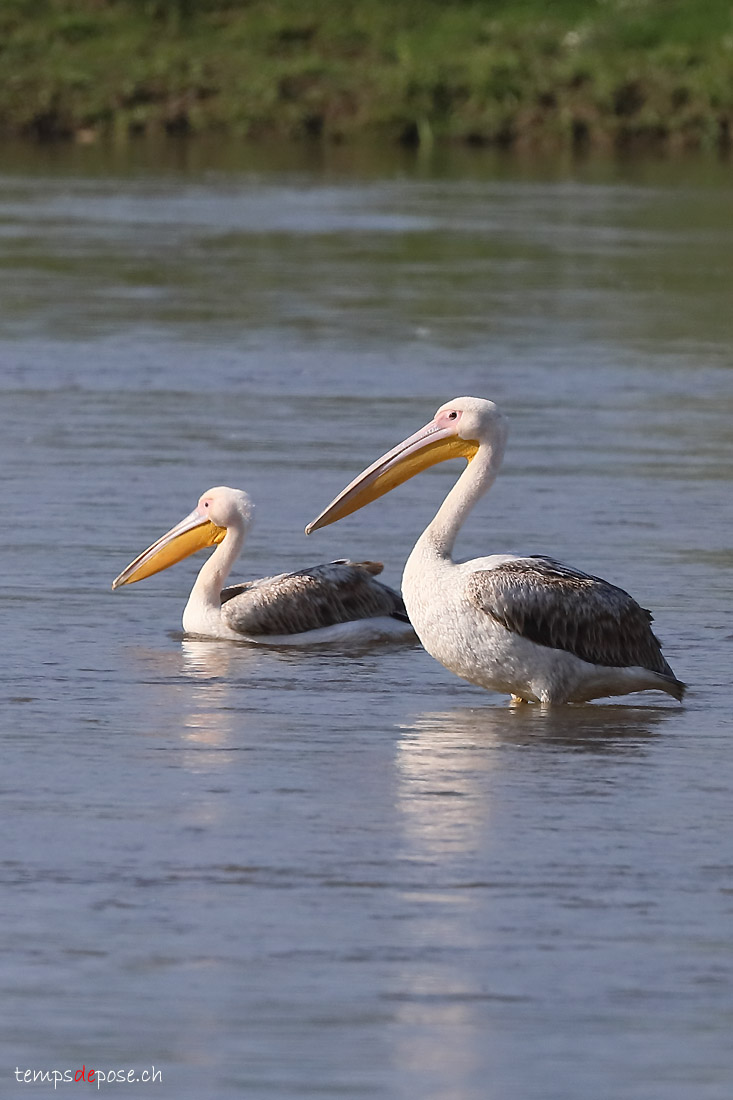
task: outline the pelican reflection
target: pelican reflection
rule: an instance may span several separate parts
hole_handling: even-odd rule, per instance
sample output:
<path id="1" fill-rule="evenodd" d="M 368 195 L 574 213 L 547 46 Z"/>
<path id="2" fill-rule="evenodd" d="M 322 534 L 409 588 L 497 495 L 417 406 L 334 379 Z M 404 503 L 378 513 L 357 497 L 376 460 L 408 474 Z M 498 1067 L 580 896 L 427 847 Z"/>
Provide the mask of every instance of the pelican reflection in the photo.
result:
<path id="1" fill-rule="evenodd" d="M 405 840 L 414 857 L 441 859 L 471 851 L 480 843 L 493 812 L 494 794 L 538 767 L 544 768 L 548 752 L 554 754 L 583 753 L 599 756 L 636 756 L 646 754 L 651 741 L 659 735 L 661 724 L 673 720 L 676 712 L 669 708 L 620 705 L 586 706 L 558 710 L 525 707 L 512 709 L 492 705 L 424 713 L 402 726 L 397 751 L 398 799 L 405 830 Z M 508 749 L 519 749 L 524 756 L 509 764 Z M 513 778 L 513 767 L 522 770 Z"/>
<path id="2" fill-rule="evenodd" d="M 587 704 L 553 711 L 536 708 L 501 708 L 493 705 L 423 713 L 402 729 L 442 740 L 447 744 L 460 743 L 477 745 L 502 744 L 521 746 L 542 744 L 546 747 L 592 752 L 641 752 L 649 739 L 657 735 L 659 725 L 674 719 L 676 712 L 667 707 L 612 704 L 601 706 Z"/>

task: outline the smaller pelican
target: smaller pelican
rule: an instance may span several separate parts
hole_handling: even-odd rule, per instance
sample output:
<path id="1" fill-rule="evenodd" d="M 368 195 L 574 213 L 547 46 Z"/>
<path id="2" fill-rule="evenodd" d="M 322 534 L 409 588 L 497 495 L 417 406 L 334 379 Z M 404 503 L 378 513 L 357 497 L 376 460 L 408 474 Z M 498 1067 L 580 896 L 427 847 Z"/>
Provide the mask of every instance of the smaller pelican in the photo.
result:
<path id="1" fill-rule="evenodd" d="M 244 491 L 219 485 L 203 494 L 194 510 L 135 559 L 111 584 L 114 589 L 143 579 L 165 569 L 201 549 L 217 546 L 200 570 L 183 613 L 183 630 L 189 634 L 275 645 L 299 645 L 349 641 L 360 642 L 414 637 L 400 594 L 373 578 L 383 570 L 382 563 L 341 560 L 292 572 L 223 587 L 233 565 L 239 555 L 253 520 L 254 504 Z"/>
<path id="2" fill-rule="evenodd" d="M 443 405 L 428 424 L 368 467 L 305 529 L 307 533 L 341 519 L 435 463 L 460 456 L 468 464 L 407 559 L 402 586 L 406 608 L 417 635 L 427 651 L 456 675 L 487 689 L 512 695 L 514 702 L 565 703 L 659 688 L 681 701 L 686 686 L 676 679 L 650 626 L 652 616 L 625 591 L 605 581 L 544 556 L 497 554 L 462 562 L 453 561 L 452 552 L 459 529 L 476 502 L 492 485 L 501 464 L 507 436 L 506 422 L 493 401 L 463 396 Z"/>

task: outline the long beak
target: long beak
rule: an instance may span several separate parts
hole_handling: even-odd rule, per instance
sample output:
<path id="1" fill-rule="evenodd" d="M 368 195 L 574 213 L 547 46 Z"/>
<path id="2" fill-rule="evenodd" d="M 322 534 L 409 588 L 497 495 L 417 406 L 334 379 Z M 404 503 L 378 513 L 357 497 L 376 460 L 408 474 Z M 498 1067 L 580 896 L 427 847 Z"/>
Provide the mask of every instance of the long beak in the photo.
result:
<path id="1" fill-rule="evenodd" d="M 426 468 L 450 458 L 463 457 L 470 461 L 478 449 L 478 441 L 461 439 L 453 428 L 431 422 L 385 454 L 365 470 L 344 489 L 318 517 L 304 529 L 307 535 L 348 515 L 381 496 Z"/>
<path id="2" fill-rule="evenodd" d="M 226 535 L 226 529 L 216 526 L 205 516 L 194 510 L 130 563 L 112 582 L 113 589 L 141 580 L 167 568 L 200 550 L 220 543 Z"/>

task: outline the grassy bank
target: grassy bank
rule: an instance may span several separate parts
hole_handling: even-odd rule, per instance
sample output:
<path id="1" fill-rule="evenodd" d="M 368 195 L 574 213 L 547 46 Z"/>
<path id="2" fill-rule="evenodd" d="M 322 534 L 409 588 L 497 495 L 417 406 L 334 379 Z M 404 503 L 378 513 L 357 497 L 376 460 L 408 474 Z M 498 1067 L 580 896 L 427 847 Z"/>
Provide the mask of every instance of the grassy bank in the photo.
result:
<path id="1" fill-rule="evenodd" d="M 138 132 L 217 132 L 234 137 L 319 138 L 338 142 L 364 136 L 416 144 L 443 140 L 544 148 L 656 145 L 676 148 L 729 146 L 733 140 L 733 7 L 730 0 L 453 0 L 57 0 L 2 0 L 0 7 L 0 135 L 90 141 L 111 134 L 121 141 Z"/>

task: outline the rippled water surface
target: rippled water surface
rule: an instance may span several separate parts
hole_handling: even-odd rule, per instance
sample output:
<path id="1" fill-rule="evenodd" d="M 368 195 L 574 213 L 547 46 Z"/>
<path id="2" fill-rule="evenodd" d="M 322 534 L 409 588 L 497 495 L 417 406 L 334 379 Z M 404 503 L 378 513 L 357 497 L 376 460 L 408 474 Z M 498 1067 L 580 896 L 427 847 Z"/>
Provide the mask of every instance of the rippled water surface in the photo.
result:
<path id="1" fill-rule="evenodd" d="M 374 164 L 350 152 L 230 161 L 209 153 L 117 160 L 96 150 L 16 155 L 0 165 L 0 383 L 5 533 L 2 543 L 2 997 L 2 1095 L 29 1095 L 14 1069 L 160 1069 L 163 1079 L 137 1091 L 174 1098 L 349 1096 L 399 1100 L 729 1100 L 733 1089 L 733 744 L 731 733 L 733 198 L 726 166 L 526 166 L 479 158 Z M 691 685 L 684 707 L 655 694 L 556 710 L 508 709 L 505 700 L 457 680 L 414 645 L 347 653 L 272 651 L 182 638 L 179 619 L 198 559 L 113 594 L 111 577 L 219 482 L 247 488 L 259 511 L 238 575 L 253 576 L 345 555 L 381 559 L 391 583 L 459 468 L 444 464 L 309 540 L 302 528 L 360 468 L 424 423 L 443 400 L 466 393 L 493 397 L 511 417 L 505 471 L 463 532 L 463 556 L 506 550 L 549 553 L 626 587 L 651 609 L 675 673 Z"/>

